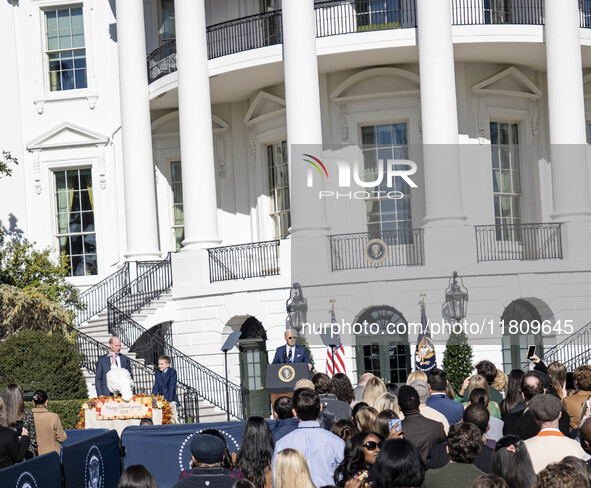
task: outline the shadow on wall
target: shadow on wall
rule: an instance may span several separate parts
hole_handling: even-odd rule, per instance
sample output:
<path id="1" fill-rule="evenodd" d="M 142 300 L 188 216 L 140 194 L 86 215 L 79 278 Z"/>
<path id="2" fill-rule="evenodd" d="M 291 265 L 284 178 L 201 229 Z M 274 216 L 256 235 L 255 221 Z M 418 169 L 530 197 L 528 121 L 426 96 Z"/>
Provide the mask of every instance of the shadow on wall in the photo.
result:
<path id="1" fill-rule="evenodd" d="M 24 238 L 24 231 L 17 226 L 18 219 L 11 212 L 8 217 L 8 223 L 7 227 L 1 219 L 0 222 L 0 243 L 4 239 L 11 241 L 22 241 Z"/>

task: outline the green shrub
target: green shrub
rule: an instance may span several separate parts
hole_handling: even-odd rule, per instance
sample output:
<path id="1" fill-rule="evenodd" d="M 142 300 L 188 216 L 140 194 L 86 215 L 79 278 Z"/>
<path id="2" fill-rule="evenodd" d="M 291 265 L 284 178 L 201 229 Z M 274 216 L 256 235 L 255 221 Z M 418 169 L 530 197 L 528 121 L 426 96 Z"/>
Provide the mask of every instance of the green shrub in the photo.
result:
<path id="1" fill-rule="evenodd" d="M 79 366 L 80 359 L 72 344 L 66 337 L 58 333 L 49 334 L 38 331 L 23 331 L 0 344 L 0 387 L 3 392 L 8 384 L 13 383 L 20 385 L 24 392 L 33 392 L 38 389 L 46 390 L 51 400 L 67 400 L 87 397 L 86 382 Z"/>
<path id="2" fill-rule="evenodd" d="M 472 363 L 473 355 L 472 347 L 468 344 L 466 335 L 463 331 L 461 334 L 451 334 L 448 340 L 444 354 L 443 363 L 443 369 L 446 371 L 448 380 L 456 393 L 460 390 L 462 384 L 465 378 L 469 376 L 473 369 Z"/>
<path id="3" fill-rule="evenodd" d="M 75 429 L 78 421 L 78 415 L 81 409 L 82 404 L 86 402 L 88 399 L 76 400 L 53 400 L 50 398 L 48 405 L 48 410 L 57 414 L 60 418 L 64 430 Z M 26 408 L 33 408 L 32 402 L 25 404 Z"/>

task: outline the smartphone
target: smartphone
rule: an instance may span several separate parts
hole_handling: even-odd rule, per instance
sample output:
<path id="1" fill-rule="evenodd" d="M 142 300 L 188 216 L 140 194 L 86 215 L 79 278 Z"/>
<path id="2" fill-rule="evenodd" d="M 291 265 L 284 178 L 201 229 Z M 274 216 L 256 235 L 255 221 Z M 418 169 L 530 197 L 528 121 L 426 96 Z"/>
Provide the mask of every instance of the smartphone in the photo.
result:
<path id="1" fill-rule="evenodd" d="M 401 430 L 402 429 L 401 422 L 401 421 L 402 420 L 394 418 L 396 419 L 389 419 L 388 424 L 389 422 L 389 430 L 392 431 L 393 429 L 397 432 Z"/>
<path id="2" fill-rule="evenodd" d="M 535 354 L 536 345 L 529 345 L 528 348 L 526 359 L 530 360 Z"/>

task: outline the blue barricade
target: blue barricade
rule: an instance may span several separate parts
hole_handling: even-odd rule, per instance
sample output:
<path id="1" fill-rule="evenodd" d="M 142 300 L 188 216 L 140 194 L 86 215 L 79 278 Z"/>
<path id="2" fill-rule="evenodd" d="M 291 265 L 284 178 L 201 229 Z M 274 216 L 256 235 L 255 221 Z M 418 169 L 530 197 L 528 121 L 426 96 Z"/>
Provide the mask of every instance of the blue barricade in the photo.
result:
<path id="1" fill-rule="evenodd" d="M 81 440 L 91 437 L 93 437 L 99 434 L 110 431 L 108 429 L 74 429 L 70 430 L 66 430 L 67 440 L 63 443 L 61 447 L 72 444 Z"/>
<path id="2" fill-rule="evenodd" d="M 85 438 L 77 442 L 64 446 L 62 450 L 62 463 L 64 472 L 65 488 L 95 487 L 108 488 L 117 488 L 121 473 L 119 439 L 118 434 L 114 429 L 94 436 Z"/>
<path id="3" fill-rule="evenodd" d="M 224 434 L 230 452 L 237 452 L 241 443 L 244 426 L 244 421 L 186 424 L 155 426 L 131 426 L 124 429 L 121 437 L 122 445 L 125 449 L 125 456 L 123 460 L 124 468 L 136 464 L 143 464 L 152 472 L 160 488 L 169 488 L 176 482 L 181 471 L 190 468 L 191 454 L 189 447 L 192 438 L 196 433 L 206 429 L 217 429 Z"/>
<path id="4" fill-rule="evenodd" d="M 0 470 L 0 488 L 62 488 L 61 472 L 59 455 L 55 452 L 50 453 L 19 463 L 7 468 Z"/>

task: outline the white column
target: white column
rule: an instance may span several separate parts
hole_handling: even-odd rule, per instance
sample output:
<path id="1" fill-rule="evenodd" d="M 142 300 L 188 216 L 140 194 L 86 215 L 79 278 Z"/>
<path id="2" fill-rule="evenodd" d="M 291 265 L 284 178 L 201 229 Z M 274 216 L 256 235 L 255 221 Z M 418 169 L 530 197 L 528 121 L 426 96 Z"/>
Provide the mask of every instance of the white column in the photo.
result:
<path id="1" fill-rule="evenodd" d="M 218 231 L 216 187 L 208 62 L 204 0 L 175 0 L 176 35 L 180 140 L 183 187 L 183 201 L 185 237 L 183 250 L 189 251 L 213 246 L 220 242 Z"/>
<path id="2" fill-rule="evenodd" d="M 451 24 L 451 11 L 450 0 L 417 0 L 417 15 L 422 125 L 424 160 L 426 214 L 425 221 L 431 225 L 460 225 L 465 218 L 462 202 L 458 137 L 458 119 Z"/>
<path id="3" fill-rule="evenodd" d="M 587 147 L 579 21 L 579 8 L 577 0 L 545 0 L 545 29 L 548 87 L 549 124 L 554 210 L 554 217 L 562 220 L 591 216 L 587 164 Z"/>
<path id="4" fill-rule="evenodd" d="M 139 260 L 160 257 L 157 220 L 151 129 L 146 60 L 143 0 L 116 0 L 117 20 L 117 36 L 121 116 L 125 207 L 127 250 L 125 255 L 127 259 Z"/>
<path id="5" fill-rule="evenodd" d="M 321 111 L 316 46 L 314 0 L 283 0 L 282 5 L 283 41 L 283 53 L 286 101 L 287 142 L 289 147 L 291 218 L 291 235 L 304 231 L 327 233 L 326 213 L 324 202 L 318 199 L 318 188 L 316 188 L 316 198 L 311 199 L 306 187 L 308 165 L 301 160 L 301 154 L 309 152 L 320 158 L 322 149 Z"/>

